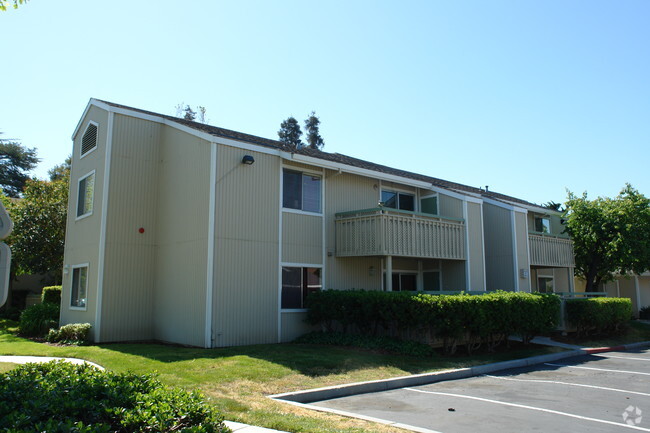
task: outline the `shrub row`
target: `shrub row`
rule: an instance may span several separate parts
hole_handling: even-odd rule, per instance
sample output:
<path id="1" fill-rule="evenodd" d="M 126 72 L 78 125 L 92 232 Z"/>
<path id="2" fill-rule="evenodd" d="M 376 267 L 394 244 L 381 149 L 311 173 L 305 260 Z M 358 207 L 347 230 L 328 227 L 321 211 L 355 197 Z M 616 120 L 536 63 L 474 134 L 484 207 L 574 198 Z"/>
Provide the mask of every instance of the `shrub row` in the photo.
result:
<path id="1" fill-rule="evenodd" d="M 575 326 L 579 335 L 585 335 L 590 333 L 603 334 L 608 334 L 617 332 L 632 318 L 632 306 L 630 298 L 588 298 L 584 299 L 572 299 L 566 301 L 566 307 L 567 319 L 570 325 Z"/>
<path id="2" fill-rule="evenodd" d="M 49 286 L 43 287 L 42 291 L 41 298 L 42 303 L 50 303 L 60 305 L 61 301 L 61 296 L 62 286 Z"/>
<path id="3" fill-rule="evenodd" d="M 411 292 L 351 291 L 328 290 L 311 294 L 308 298 L 308 322 L 315 325 L 319 324 L 327 331 L 339 330 L 349 333 L 396 336 L 404 339 L 429 342 L 435 339 L 440 340 L 446 352 L 454 353 L 458 344 L 465 344 L 469 352 L 485 344 L 491 349 L 513 334 L 519 335 L 526 344 L 536 335 L 548 333 L 557 327 L 560 309 L 559 297 L 552 295 L 505 292 L 491 292 L 481 296 L 457 295 L 434 295 Z"/>
<path id="4" fill-rule="evenodd" d="M 19 332 L 23 335 L 33 337 L 42 337 L 46 335 L 50 328 L 58 328 L 60 307 L 59 304 L 49 303 L 43 303 L 28 307 L 21 313 L 19 323 Z"/>
<path id="5" fill-rule="evenodd" d="M 46 337 L 47 342 L 58 342 L 68 344 L 82 345 L 88 343 L 90 334 L 91 326 L 89 323 L 74 323 L 61 326 L 59 329 L 50 329 Z"/>
<path id="6" fill-rule="evenodd" d="M 14 433 L 39 432 L 57 433 L 70 432 L 88 433 L 121 432 L 164 432 L 209 433 L 230 431 L 222 422 L 223 418 L 197 393 L 164 387 L 153 375 L 121 374 L 103 371 L 88 365 L 75 365 L 63 362 L 52 362 L 45 364 L 25 364 L 0 376 L 0 431 L 10 431 Z"/>

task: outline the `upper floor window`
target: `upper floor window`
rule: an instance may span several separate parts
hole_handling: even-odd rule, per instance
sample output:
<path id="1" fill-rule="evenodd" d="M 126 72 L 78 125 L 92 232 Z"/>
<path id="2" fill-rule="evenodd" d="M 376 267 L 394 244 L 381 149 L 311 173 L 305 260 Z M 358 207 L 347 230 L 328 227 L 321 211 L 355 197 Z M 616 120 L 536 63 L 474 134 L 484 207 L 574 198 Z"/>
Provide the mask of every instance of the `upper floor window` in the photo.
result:
<path id="1" fill-rule="evenodd" d="M 80 179 L 78 183 L 77 215 L 77 219 L 87 216 L 92 214 L 93 208 L 94 190 L 95 172 L 93 171 Z"/>
<path id="2" fill-rule="evenodd" d="M 550 218 L 546 217 L 535 217 L 535 230 L 536 232 L 549 234 L 551 233 L 551 229 Z"/>
<path id="3" fill-rule="evenodd" d="M 82 157 L 89 153 L 97 147 L 98 123 L 90 122 L 87 127 L 82 137 L 81 150 L 81 157 Z"/>
<path id="4" fill-rule="evenodd" d="M 415 196 L 412 194 L 386 190 L 382 190 L 381 196 L 381 200 L 384 207 L 403 210 L 411 211 L 415 211 Z"/>
<path id="5" fill-rule="evenodd" d="M 422 213 L 430 214 L 434 215 L 438 215 L 438 196 L 432 196 L 430 197 L 425 197 L 420 200 L 420 208 Z"/>
<path id="6" fill-rule="evenodd" d="M 283 172 L 283 208 L 295 209 L 308 212 L 321 213 L 321 176 L 284 169 Z"/>

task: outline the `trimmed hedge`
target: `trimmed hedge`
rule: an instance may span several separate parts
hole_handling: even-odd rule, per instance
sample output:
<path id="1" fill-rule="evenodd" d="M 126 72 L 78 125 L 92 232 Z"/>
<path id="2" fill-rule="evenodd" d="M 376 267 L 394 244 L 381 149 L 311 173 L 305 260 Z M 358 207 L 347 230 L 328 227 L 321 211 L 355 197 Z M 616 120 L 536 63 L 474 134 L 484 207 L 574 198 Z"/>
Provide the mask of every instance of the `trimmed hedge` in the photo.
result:
<path id="1" fill-rule="evenodd" d="M 60 342 L 68 344 L 73 344 L 80 345 L 87 344 L 89 340 L 91 325 L 88 323 L 74 323 L 62 326 L 58 329 L 50 329 L 46 337 L 47 342 Z"/>
<path id="2" fill-rule="evenodd" d="M 60 307 L 59 304 L 46 303 L 30 306 L 21 313 L 19 323 L 19 331 L 22 335 L 36 337 L 44 337 L 48 332 L 50 328 L 58 328 Z"/>
<path id="3" fill-rule="evenodd" d="M 81 365 L 53 361 L 45 364 L 26 364 L 0 375 L 0 431 L 9 431 L 13 433 L 42 432 L 54 433 L 163 432 L 207 433 L 230 432 L 217 411 L 207 404 L 201 394 L 165 387 L 152 375 L 121 374 L 99 370 L 87 364 Z"/>
<path id="4" fill-rule="evenodd" d="M 60 305 L 61 301 L 61 294 L 62 286 L 49 286 L 43 287 L 42 291 L 41 298 L 42 303 L 50 303 Z"/>
<path id="5" fill-rule="evenodd" d="M 464 344 L 470 353 L 484 344 L 490 349 L 507 340 L 508 335 L 519 335 L 526 344 L 536 335 L 548 333 L 558 325 L 560 310 L 560 299 L 554 295 L 505 292 L 489 292 L 484 295 L 472 296 L 466 294 L 452 295 L 434 295 L 411 292 L 347 291 L 327 290 L 310 294 L 307 300 L 308 311 L 307 321 L 314 325 L 320 324 L 326 331 L 342 330 L 343 332 L 373 335 L 388 335 L 410 340 L 429 342 L 435 339 L 441 340 L 446 353 L 454 353 L 458 344 Z"/>
<path id="6" fill-rule="evenodd" d="M 579 335 L 585 335 L 590 333 L 601 334 L 609 334 L 617 332 L 632 318 L 632 304 L 630 298 L 587 298 L 585 299 L 571 299 L 566 301 L 566 310 L 568 322 L 575 327 Z"/>
<path id="7" fill-rule="evenodd" d="M 639 312 L 639 319 L 644 320 L 650 320 L 650 306 L 644 306 L 646 307 L 642 307 Z"/>

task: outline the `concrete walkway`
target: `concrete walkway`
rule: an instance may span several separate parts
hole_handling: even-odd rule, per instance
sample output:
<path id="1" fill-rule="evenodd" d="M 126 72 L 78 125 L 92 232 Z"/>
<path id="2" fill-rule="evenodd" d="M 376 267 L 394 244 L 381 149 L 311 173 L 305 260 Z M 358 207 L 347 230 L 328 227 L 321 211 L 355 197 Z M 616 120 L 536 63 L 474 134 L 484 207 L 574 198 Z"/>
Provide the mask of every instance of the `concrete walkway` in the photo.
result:
<path id="1" fill-rule="evenodd" d="M 5 363 L 23 364 L 30 363 L 44 363 L 57 360 L 61 360 L 79 365 L 84 364 L 89 364 L 101 370 L 105 370 L 103 367 L 95 363 L 81 359 L 73 358 L 52 357 L 34 356 L 0 356 L 0 362 Z M 275 430 L 245 424 L 231 421 L 223 421 L 233 432 L 242 433 L 286 433 Z"/>

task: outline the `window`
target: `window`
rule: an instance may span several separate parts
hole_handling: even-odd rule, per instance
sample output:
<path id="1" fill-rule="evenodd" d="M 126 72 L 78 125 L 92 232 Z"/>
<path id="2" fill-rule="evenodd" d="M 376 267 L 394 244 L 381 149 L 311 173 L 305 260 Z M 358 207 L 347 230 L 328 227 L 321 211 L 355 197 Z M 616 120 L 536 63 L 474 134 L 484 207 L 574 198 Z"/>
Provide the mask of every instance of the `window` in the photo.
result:
<path id="1" fill-rule="evenodd" d="M 82 157 L 93 150 L 97 147 L 97 141 L 98 125 L 92 122 L 88 124 L 88 125 L 82 137 L 81 152 Z"/>
<path id="2" fill-rule="evenodd" d="M 424 271 L 423 274 L 423 287 L 424 291 L 441 291 L 441 275 L 439 271 Z"/>
<path id="3" fill-rule="evenodd" d="M 307 174 L 290 170 L 283 170 L 283 208 L 295 209 L 308 212 L 321 213 L 321 177 L 315 175 Z"/>
<path id="4" fill-rule="evenodd" d="M 411 194 L 399 192 L 383 190 L 381 194 L 381 201 L 384 207 L 403 210 L 411 211 L 415 211 L 415 196 Z"/>
<path id="5" fill-rule="evenodd" d="M 301 309 L 305 308 L 305 301 L 309 293 L 320 291 L 322 286 L 321 279 L 321 268 L 311 267 L 296 267 L 282 266 L 282 282 L 281 309 Z"/>
<path id="6" fill-rule="evenodd" d="M 86 308 L 87 294 L 87 283 L 88 265 L 80 265 L 72 268 L 71 301 L 70 306 L 78 308 Z"/>
<path id="7" fill-rule="evenodd" d="M 77 219 L 87 216 L 92 214 L 93 208 L 94 189 L 95 173 L 94 171 L 79 180 L 78 187 L 77 214 Z"/>
<path id="8" fill-rule="evenodd" d="M 538 292 L 543 293 L 553 293 L 554 291 L 553 277 L 538 277 Z"/>
<path id="9" fill-rule="evenodd" d="M 438 199 L 436 195 L 431 197 L 421 198 L 421 212 L 427 214 L 438 215 Z"/>
<path id="10" fill-rule="evenodd" d="M 535 217 L 535 230 L 536 232 L 549 234 L 551 233 L 550 218 L 546 217 Z"/>
<path id="11" fill-rule="evenodd" d="M 413 273 L 408 273 L 394 272 L 392 275 L 392 291 L 417 291 L 417 274 Z M 384 281 L 384 291 L 386 287 L 385 279 Z"/>

